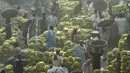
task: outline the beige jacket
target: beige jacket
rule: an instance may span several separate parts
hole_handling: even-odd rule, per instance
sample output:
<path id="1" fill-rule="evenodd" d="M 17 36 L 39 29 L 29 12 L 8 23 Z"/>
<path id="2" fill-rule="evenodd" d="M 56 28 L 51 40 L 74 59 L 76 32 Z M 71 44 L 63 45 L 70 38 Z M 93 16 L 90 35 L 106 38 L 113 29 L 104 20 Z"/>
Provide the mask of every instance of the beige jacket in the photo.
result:
<path id="1" fill-rule="evenodd" d="M 54 55 L 52 58 L 53 62 L 53 66 L 58 67 L 63 63 L 63 58 L 61 56 L 57 55 L 58 59 L 59 60 L 54 60 Z"/>
<path id="2" fill-rule="evenodd" d="M 82 67 L 83 71 L 83 73 L 94 73 L 93 67 L 91 63 L 88 65 L 87 66 L 88 61 L 84 63 Z"/>

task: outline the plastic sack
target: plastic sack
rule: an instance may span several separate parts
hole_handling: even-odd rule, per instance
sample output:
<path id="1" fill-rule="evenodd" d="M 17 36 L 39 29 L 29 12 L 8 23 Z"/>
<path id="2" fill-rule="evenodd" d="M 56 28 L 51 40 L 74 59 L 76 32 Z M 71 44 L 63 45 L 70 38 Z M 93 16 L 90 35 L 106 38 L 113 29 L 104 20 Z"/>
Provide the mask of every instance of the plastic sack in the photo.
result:
<path id="1" fill-rule="evenodd" d="M 48 70 L 47 73 L 68 73 L 68 69 L 67 68 L 57 67 L 53 67 L 53 68 Z"/>

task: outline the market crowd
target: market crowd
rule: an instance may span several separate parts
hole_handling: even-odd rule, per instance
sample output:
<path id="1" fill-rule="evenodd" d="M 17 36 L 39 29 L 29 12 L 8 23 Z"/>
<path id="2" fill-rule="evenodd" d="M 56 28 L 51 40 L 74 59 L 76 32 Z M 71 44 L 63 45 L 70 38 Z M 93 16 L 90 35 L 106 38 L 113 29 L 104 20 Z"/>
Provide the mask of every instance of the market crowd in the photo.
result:
<path id="1" fill-rule="evenodd" d="M 23 73 L 22 57 L 21 52 L 21 48 L 26 48 L 28 47 L 28 43 L 27 38 L 31 38 L 35 36 L 39 35 L 45 32 L 46 31 L 48 31 L 46 37 L 46 44 L 47 42 L 46 48 L 48 49 L 54 47 L 52 48 L 56 48 L 56 29 L 60 20 L 59 13 L 59 4 L 56 2 L 52 3 L 52 7 L 49 9 L 45 7 L 45 6 L 41 4 L 40 11 L 40 15 L 37 11 L 40 4 L 35 0 L 33 4 L 35 5 L 31 9 L 29 13 L 28 10 L 25 9 L 20 6 L 17 7 L 18 16 L 25 20 L 22 21 L 28 21 L 24 23 L 21 24 L 23 25 L 17 25 L 16 29 L 18 30 L 17 33 L 17 43 L 14 44 L 15 48 L 14 53 L 14 58 L 16 59 L 14 62 L 14 73 Z M 94 12 L 90 19 L 93 25 L 93 29 L 99 33 L 99 36 L 93 36 L 91 37 L 89 42 L 95 39 L 99 39 L 107 41 L 109 47 L 116 47 L 120 38 L 122 34 L 127 33 L 129 32 L 130 28 L 129 21 L 127 20 L 128 16 L 130 16 L 129 13 L 125 14 L 116 15 L 113 15 L 111 11 L 108 13 L 109 15 L 106 14 L 106 12 L 101 12 L 93 8 L 92 5 L 93 2 L 89 1 L 87 5 L 88 5 L 88 11 L 94 10 Z M 92 52 L 88 51 L 90 48 L 89 43 L 86 43 L 81 40 L 81 36 L 80 31 L 78 33 L 78 28 L 74 28 L 73 31 L 71 38 L 71 41 L 77 44 L 72 48 L 73 49 L 69 52 L 75 53 L 75 56 L 81 58 L 82 62 L 81 61 L 83 72 L 86 73 L 93 73 L 95 69 L 100 69 L 100 58 L 104 52 L 104 50 L 100 49 L 96 49 L 95 52 Z M 52 55 L 53 62 L 53 66 L 59 67 L 62 66 L 63 61 L 63 57 L 61 55 L 60 57 L 60 52 L 61 51 L 57 50 L 55 55 L 53 57 Z M 6 25 L 6 29 L 2 32 L 6 32 L 6 39 L 10 39 L 12 35 L 11 29 L 12 27 L 11 21 L 10 19 L 6 19 L 5 23 Z M 107 27 L 101 27 L 100 28 L 99 23 L 105 18 L 113 19 L 114 21 L 111 26 Z M 79 9 L 81 9 L 83 5 L 81 2 L 77 7 Z M 130 35 L 128 38 L 128 42 L 130 42 Z M 81 10 L 75 10 L 75 13 L 78 13 L 76 12 Z M 91 56 L 93 56 L 93 60 L 92 61 Z M 5 73 L 3 70 L 1 73 Z M 128 8 L 130 8 L 129 6 Z M 127 18 L 126 17 L 127 15 Z M 40 17 L 42 18 L 39 18 Z M 40 28 L 37 28 L 38 27 Z"/>

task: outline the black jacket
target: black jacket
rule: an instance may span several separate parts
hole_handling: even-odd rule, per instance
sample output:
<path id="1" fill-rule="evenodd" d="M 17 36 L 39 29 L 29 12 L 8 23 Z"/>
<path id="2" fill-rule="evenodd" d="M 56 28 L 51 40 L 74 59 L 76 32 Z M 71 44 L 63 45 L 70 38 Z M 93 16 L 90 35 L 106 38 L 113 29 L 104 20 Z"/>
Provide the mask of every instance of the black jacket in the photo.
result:
<path id="1" fill-rule="evenodd" d="M 14 73 L 23 73 L 23 64 L 22 60 L 17 59 L 14 61 L 13 70 L 14 68 Z"/>
<path id="2" fill-rule="evenodd" d="M 93 57 L 93 65 L 94 71 L 96 69 L 100 69 L 101 64 L 100 66 L 101 63 L 100 62 L 100 58 L 103 53 L 103 50 L 101 48 L 101 52 L 97 53 L 90 52 L 90 53 Z"/>

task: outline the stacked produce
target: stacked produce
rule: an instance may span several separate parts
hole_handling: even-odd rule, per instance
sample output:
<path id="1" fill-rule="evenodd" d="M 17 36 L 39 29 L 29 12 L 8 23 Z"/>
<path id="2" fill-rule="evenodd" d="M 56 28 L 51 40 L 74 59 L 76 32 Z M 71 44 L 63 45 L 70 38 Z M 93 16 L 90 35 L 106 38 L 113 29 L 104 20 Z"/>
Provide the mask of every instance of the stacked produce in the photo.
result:
<path id="1" fill-rule="evenodd" d="M 59 0 L 60 8 L 60 16 L 62 20 L 62 16 L 63 17 L 67 14 L 71 15 L 72 13 L 73 15 L 73 10 L 75 6 L 80 2 L 76 1 L 73 1 L 63 0 Z"/>
<path id="2" fill-rule="evenodd" d="M 107 61 L 108 65 L 107 63 L 107 68 L 110 72 L 111 73 L 116 73 L 117 67 L 117 55 L 122 52 L 120 50 L 119 48 L 114 48 L 113 50 L 107 53 L 107 58 L 108 60 Z"/>
<path id="3" fill-rule="evenodd" d="M 118 43 L 118 46 L 122 51 L 123 49 L 128 50 L 128 46 L 127 39 L 128 34 L 123 34 L 121 38 Z"/>
<path id="4" fill-rule="evenodd" d="M 44 51 L 42 52 L 46 51 L 46 48 L 45 39 L 41 34 L 40 36 L 36 36 L 32 37 L 29 41 L 29 47 L 30 49 L 34 49 L 38 51 Z"/>
<path id="5" fill-rule="evenodd" d="M 94 69 L 94 73 L 111 73 L 107 70 L 96 69 L 95 71 Z"/>
<path id="6" fill-rule="evenodd" d="M 126 73 L 130 72 L 130 51 L 126 50 L 124 50 L 122 51 L 121 60 L 121 73 Z"/>
<path id="7" fill-rule="evenodd" d="M 13 70 L 13 66 L 11 64 L 6 66 L 5 65 L 4 70 L 8 73 L 14 73 Z"/>
<path id="8" fill-rule="evenodd" d="M 10 39 L 5 41 L 0 47 L 0 53 L 1 57 L 0 58 L 2 59 L 6 59 L 11 56 L 13 55 L 14 48 L 13 44 L 16 42 L 16 38 L 14 37 L 13 37 Z"/>
<path id="9" fill-rule="evenodd" d="M 6 29 L 2 27 L 1 29 L 0 27 L 0 37 L 1 35 L 0 40 L 0 44 L 1 44 L 5 41 L 6 37 L 6 36 L 5 32 L 2 32 Z"/>
<path id="10" fill-rule="evenodd" d="M 114 15 L 118 15 L 127 13 L 128 11 L 128 9 L 126 5 L 124 4 L 122 5 L 118 5 L 112 6 L 112 10 Z"/>
<path id="11" fill-rule="evenodd" d="M 110 72 L 115 73 L 116 73 L 117 63 L 117 57 L 120 53 L 121 55 L 120 54 L 121 59 L 121 68 L 120 66 L 121 70 L 121 73 L 128 73 L 130 69 L 129 68 L 129 63 L 130 65 L 129 60 L 130 59 L 129 57 L 128 50 L 127 52 L 128 48 L 127 38 L 128 34 L 123 34 L 121 37 L 121 38 L 118 43 L 118 48 L 116 48 L 111 51 L 107 53 L 107 55 L 108 61 L 107 59 L 108 64 L 107 67 Z"/>

